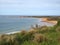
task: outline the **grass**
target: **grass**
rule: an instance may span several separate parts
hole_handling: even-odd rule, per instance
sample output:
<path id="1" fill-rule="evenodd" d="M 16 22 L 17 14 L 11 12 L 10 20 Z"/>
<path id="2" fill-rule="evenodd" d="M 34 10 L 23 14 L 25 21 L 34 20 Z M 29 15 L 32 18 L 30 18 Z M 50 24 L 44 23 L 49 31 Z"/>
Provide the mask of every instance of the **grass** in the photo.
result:
<path id="1" fill-rule="evenodd" d="M 34 26 L 31 30 L 27 31 L 24 30 L 19 33 L 17 33 L 9 35 L 5 34 L 7 35 L 0 35 L 0 45 L 60 45 L 60 26 L 56 26 L 56 25 L 52 27 L 49 27 L 45 26 L 39 27 L 37 24 L 35 28 Z"/>

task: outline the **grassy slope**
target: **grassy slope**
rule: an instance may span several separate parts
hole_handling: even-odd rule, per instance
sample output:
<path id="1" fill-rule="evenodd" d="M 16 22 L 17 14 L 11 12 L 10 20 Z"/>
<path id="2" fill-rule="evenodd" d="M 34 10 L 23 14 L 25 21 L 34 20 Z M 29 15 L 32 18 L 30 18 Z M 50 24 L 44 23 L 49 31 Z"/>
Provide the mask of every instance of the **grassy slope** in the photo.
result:
<path id="1" fill-rule="evenodd" d="M 60 45 L 60 39 L 59 41 L 60 37 L 60 32 L 57 32 L 53 30 L 55 29 L 51 30 L 48 32 L 46 32 L 42 33 L 44 35 L 48 38 L 48 41 L 43 41 L 39 43 L 38 42 L 26 41 L 21 45 Z M 40 33 L 40 34 L 41 34 L 41 33 Z"/>

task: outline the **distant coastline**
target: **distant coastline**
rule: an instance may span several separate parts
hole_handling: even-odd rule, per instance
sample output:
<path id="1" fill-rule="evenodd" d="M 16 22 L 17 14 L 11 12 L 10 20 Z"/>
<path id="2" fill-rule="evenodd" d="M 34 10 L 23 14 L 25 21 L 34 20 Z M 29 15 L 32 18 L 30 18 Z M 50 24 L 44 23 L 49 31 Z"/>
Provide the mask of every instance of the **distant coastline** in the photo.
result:
<path id="1" fill-rule="evenodd" d="M 42 18 L 42 22 L 46 22 L 50 23 L 57 24 L 57 21 L 55 20 L 48 20 L 48 18 Z"/>

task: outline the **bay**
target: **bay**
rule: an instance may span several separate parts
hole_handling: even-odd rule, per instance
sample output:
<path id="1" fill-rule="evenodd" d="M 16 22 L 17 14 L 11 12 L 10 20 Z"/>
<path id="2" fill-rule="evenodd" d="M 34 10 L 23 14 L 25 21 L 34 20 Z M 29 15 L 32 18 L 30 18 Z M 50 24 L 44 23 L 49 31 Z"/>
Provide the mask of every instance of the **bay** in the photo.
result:
<path id="1" fill-rule="evenodd" d="M 11 16 L 0 16 L 0 34 L 8 33 L 11 32 L 24 30 L 28 30 L 32 27 L 30 26 L 37 24 L 42 26 L 43 25 L 47 25 L 51 26 L 54 25 L 46 22 L 40 22 L 43 20 L 40 18 L 21 18 L 17 17 L 11 18 Z"/>

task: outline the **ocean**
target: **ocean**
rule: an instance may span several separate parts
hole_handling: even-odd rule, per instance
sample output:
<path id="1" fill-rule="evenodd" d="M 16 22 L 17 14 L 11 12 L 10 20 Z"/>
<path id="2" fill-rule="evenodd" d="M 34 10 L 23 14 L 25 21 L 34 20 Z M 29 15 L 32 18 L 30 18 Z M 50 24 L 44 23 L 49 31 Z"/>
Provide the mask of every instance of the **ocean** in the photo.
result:
<path id="1" fill-rule="evenodd" d="M 31 27 L 32 26 L 36 24 L 43 26 L 41 25 L 47 25 L 52 26 L 53 24 L 45 22 L 44 21 L 43 23 L 41 18 L 22 18 L 18 16 L 0 16 L 0 34 L 3 34 L 11 32 L 24 30 L 29 30 Z"/>

